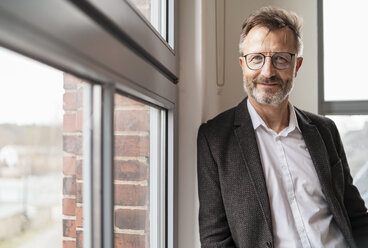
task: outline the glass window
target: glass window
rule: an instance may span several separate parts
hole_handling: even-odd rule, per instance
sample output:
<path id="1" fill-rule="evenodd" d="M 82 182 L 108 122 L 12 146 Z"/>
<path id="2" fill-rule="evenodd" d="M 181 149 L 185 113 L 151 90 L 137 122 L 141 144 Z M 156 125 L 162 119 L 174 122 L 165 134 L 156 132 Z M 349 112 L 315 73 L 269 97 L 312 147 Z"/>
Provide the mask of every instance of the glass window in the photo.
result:
<path id="1" fill-rule="evenodd" d="M 62 187 L 63 183 L 62 164 L 62 115 L 63 73 L 0 47 L 0 66 L 2 70 L 0 78 L 0 173 L 0 247 L 19 247 L 23 245 L 29 245 L 29 247 L 49 247 L 50 242 L 54 243 L 56 247 L 62 247 Z"/>
<path id="2" fill-rule="evenodd" d="M 115 157 L 114 162 L 115 208 L 114 206 L 115 238 L 115 247 L 126 247 L 123 245 L 133 241 L 136 247 L 165 247 L 164 243 L 165 233 L 165 166 L 165 111 L 128 98 L 116 93 L 115 97 L 114 120 Z"/>
<path id="3" fill-rule="evenodd" d="M 368 115 L 336 115 L 334 116 L 327 116 L 334 120 L 340 132 L 341 138 L 342 139 L 353 179 L 354 184 L 357 186 L 367 206 L 368 206 L 368 156 L 367 152 L 368 148 Z"/>
<path id="4" fill-rule="evenodd" d="M 83 236 L 82 210 L 83 206 L 82 187 L 83 183 L 82 172 L 82 134 L 83 88 L 84 82 L 80 79 L 0 47 L 0 66 L 2 70 L 0 77 L 0 210 L 0 247 L 9 248 L 21 247 L 26 248 L 30 247 L 49 248 L 51 243 L 54 248 L 68 247 L 82 244 Z"/>
<path id="5" fill-rule="evenodd" d="M 363 30 L 365 30 L 366 16 L 366 10 L 368 7 L 368 2 L 357 0 L 351 0 L 348 5 L 344 0 L 338 0 L 334 1 L 323 1 L 323 14 L 324 62 L 324 97 L 326 101 L 363 100 L 368 100 L 368 95 L 365 90 L 368 82 L 363 78 L 361 72 L 366 71 L 366 59 L 368 55 L 368 50 L 364 48 L 368 42 L 368 37 Z M 344 18 L 342 18 L 341 13 L 344 13 Z"/>
<path id="6" fill-rule="evenodd" d="M 166 41 L 167 38 L 166 32 L 167 24 L 167 9 L 166 0 L 129 0 L 130 3 L 136 7 L 139 11 L 153 26 L 162 36 Z"/>

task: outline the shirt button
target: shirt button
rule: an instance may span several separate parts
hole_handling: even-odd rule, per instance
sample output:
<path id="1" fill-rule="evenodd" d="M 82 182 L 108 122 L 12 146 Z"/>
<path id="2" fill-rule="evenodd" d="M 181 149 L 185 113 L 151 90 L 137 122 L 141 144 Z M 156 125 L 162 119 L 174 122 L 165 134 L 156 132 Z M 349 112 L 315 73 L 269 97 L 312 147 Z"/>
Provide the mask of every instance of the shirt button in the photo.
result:
<path id="1" fill-rule="evenodd" d="M 295 197 L 293 195 L 291 198 L 290 196 L 290 201 L 294 201 L 295 199 Z"/>

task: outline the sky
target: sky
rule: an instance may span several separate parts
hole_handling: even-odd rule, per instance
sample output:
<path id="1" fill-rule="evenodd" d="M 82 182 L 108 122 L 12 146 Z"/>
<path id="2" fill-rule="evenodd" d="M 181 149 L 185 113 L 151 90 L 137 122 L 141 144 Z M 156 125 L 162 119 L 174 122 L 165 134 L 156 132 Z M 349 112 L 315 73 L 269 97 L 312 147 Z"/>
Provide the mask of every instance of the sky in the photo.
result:
<path id="1" fill-rule="evenodd" d="M 63 87 L 63 72 L 60 71 L 1 47 L 0 48 L 0 124 L 7 123 L 22 125 L 35 124 L 41 125 L 58 124 L 62 123 L 62 117 L 63 113 L 62 109 Z"/>

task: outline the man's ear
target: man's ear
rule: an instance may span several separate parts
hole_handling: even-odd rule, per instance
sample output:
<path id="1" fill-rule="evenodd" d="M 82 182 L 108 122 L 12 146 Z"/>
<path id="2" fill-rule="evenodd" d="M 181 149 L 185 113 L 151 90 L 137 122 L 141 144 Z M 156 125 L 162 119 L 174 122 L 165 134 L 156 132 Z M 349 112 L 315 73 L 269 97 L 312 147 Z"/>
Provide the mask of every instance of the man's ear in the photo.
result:
<path id="1" fill-rule="evenodd" d="M 240 56 L 239 58 L 239 62 L 241 69 L 243 66 L 244 61 L 242 56 Z"/>
<path id="2" fill-rule="evenodd" d="M 303 61 L 303 57 L 298 57 L 297 60 L 296 68 L 295 73 L 295 77 L 296 77 L 299 70 L 301 66 Z"/>

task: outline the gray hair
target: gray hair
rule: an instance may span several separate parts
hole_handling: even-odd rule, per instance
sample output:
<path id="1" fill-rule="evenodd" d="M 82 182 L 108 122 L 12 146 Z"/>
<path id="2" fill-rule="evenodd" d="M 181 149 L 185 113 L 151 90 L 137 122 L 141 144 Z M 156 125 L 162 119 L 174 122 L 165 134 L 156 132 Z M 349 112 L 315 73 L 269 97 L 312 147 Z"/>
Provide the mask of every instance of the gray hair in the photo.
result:
<path id="1" fill-rule="evenodd" d="M 243 23 L 241 32 L 240 36 L 239 49 L 239 53 L 242 55 L 243 50 L 246 37 L 249 32 L 253 27 L 258 26 L 266 27 L 270 31 L 280 29 L 286 27 L 290 28 L 294 35 L 297 54 L 301 55 L 303 51 L 303 46 L 301 30 L 302 26 L 302 18 L 293 12 L 289 12 L 283 9 L 269 6 L 267 7 L 263 7 L 253 12 Z"/>

